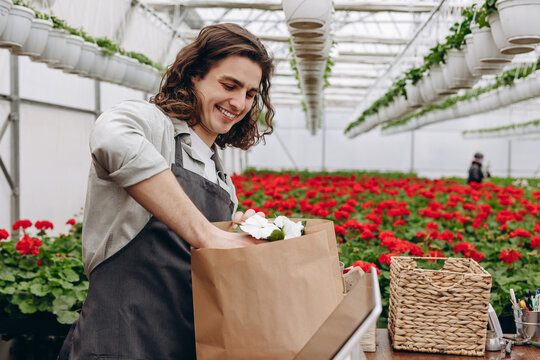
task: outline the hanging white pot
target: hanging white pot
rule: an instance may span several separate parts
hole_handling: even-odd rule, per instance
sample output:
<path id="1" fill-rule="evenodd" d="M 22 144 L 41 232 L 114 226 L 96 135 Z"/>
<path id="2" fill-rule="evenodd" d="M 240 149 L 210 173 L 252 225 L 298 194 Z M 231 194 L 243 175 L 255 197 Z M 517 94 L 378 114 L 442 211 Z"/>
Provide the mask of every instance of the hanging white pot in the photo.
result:
<path id="1" fill-rule="evenodd" d="M 540 24 L 539 20 L 540 12 L 540 0 L 500 0 L 495 3 L 499 13 L 502 29 L 509 42 L 515 44 L 535 44 L 540 42 Z"/>
<path id="2" fill-rule="evenodd" d="M 423 102 L 418 86 L 418 83 L 415 85 L 412 84 L 412 80 L 406 80 L 405 90 L 407 95 L 407 106 L 412 109 L 415 109 L 421 107 Z"/>
<path id="3" fill-rule="evenodd" d="M 513 57 L 511 55 L 507 55 L 501 54 L 494 41 L 492 36 L 491 29 L 488 27 L 479 28 L 478 24 L 472 24 L 471 29 L 475 50 L 476 58 L 482 63 L 509 63 Z"/>
<path id="4" fill-rule="evenodd" d="M 52 21 L 35 18 L 32 21 L 31 29 L 29 35 L 23 45 L 19 48 L 12 48 L 11 50 L 15 55 L 33 56 L 35 57 L 40 55 L 45 48 L 49 34 L 51 30 L 53 25 Z"/>
<path id="5" fill-rule="evenodd" d="M 66 44 L 64 50 L 63 55 L 59 62 L 51 65 L 51 67 L 61 69 L 66 71 L 70 71 L 74 69 L 78 62 L 81 54 L 82 47 L 84 40 L 82 37 L 74 35 L 66 35 Z"/>
<path id="6" fill-rule="evenodd" d="M 85 41 L 81 47 L 81 51 L 78 62 L 73 69 L 66 71 L 71 73 L 75 73 L 85 77 L 89 76 L 96 54 L 98 50 L 98 46 L 96 44 Z"/>
<path id="7" fill-rule="evenodd" d="M 100 47 L 98 46 L 92 67 L 90 71 L 90 76 L 97 79 L 102 80 L 106 79 L 105 78 L 105 72 L 107 68 L 109 57 L 102 52 Z"/>
<path id="8" fill-rule="evenodd" d="M 49 64 L 53 64 L 59 62 L 63 55 L 65 49 L 66 43 L 66 34 L 63 30 L 52 28 L 49 32 L 46 45 L 44 49 L 40 55 L 36 57 L 32 57 L 33 61 L 43 62 Z"/>
<path id="9" fill-rule="evenodd" d="M 10 9 L 12 8 L 13 4 L 11 0 L 0 0 L 0 36 L 6 27 L 8 22 L 8 21 Z"/>
<path id="10" fill-rule="evenodd" d="M 448 85 L 446 82 L 442 72 L 442 68 L 438 65 L 430 67 L 430 76 L 435 92 L 439 95 L 448 95 L 453 94 L 457 91 L 453 90 L 450 90 Z"/>
<path id="11" fill-rule="evenodd" d="M 476 80 L 473 76 L 467 65 L 464 52 L 456 49 L 451 49 L 448 53 L 446 62 L 446 66 L 443 66 L 443 75 L 450 89 L 454 90 L 461 89 L 470 89 Z"/>
<path id="12" fill-rule="evenodd" d="M 332 8 L 332 0 L 326 0 L 311 1 L 307 0 L 283 0 L 282 4 L 287 24 L 293 28 L 304 29 L 314 29 L 322 27 L 327 22 L 330 17 Z"/>
<path id="13" fill-rule="evenodd" d="M 527 53 L 533 51 L 534 47 L 526 45 L 513 44 L 508 41 L 502 29 L 499 14 L 498 12 L 494 12 L 488 16 L 487 19 L 490 25 L 491 30 L 494 41 L 497 47 L 502 54 L 516 55 L 517 54 Z"/>
<path id="14" fill-rule="evenodd" d="M 10 10 L 7 22 L 5 26 L 4 30 L 0 36 L 0 47 L 21 47 L 24 43 L 30 33 L 33 18 L 35 17 L 34 11 L 26 7 L 17 5 L 13 5 Z"/>

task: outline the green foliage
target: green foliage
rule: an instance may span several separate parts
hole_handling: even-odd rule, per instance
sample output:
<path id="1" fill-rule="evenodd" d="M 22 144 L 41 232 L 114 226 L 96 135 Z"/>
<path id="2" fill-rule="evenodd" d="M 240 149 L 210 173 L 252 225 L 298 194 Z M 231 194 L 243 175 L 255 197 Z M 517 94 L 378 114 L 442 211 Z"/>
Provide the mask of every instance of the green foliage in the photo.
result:
<path id="1" fill-rule="evenodd" d="M 83 268 L 81 252 L 81 239 L 82 227 L 80 223 L 73 226 L 69 234 L 56 237 L 48 237 L 44 231 L 40 231 L 37 236 L 43 244 L 39 249 L 39 254 L 23 254 L 16 248 L 16 241 L 0 241 L 0 312 L 15 318 L 38 312 L 47 312 L 56 315 L 58 322 L 65 324 L 70 324 L 78 318 L 80 310 L 87 294 L 88 282 Z"/>

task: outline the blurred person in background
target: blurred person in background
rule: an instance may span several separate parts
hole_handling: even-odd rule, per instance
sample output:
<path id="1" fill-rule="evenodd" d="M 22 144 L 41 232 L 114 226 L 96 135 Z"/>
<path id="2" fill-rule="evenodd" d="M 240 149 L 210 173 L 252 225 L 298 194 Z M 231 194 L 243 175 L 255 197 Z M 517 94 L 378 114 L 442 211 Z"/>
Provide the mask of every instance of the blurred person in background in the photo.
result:
<path id="1" fill-rule="evenodd" d="M 482 164 L 484 156 L 482 153 L 478 152 L 474 154 L 473 160 L 470 166 L 468 171 L 468 175 L 467 184 L 469 184 L 472 182 L 481 183 L 485 177 L 492 177 L 488 169 L 484 172 L 482 168 Z"/>

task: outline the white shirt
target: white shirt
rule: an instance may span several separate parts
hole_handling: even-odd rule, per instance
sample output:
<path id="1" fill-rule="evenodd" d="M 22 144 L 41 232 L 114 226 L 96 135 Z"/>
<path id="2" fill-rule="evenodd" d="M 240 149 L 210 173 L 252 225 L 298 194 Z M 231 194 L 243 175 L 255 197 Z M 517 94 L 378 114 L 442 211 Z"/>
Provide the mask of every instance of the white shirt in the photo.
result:
<path id="1" fill-rule="evenodd" d="M 207 169 L 200 156 L 193 151 L 189 128 L 186 122 L 171 118 L 164 114 L 158 106 L 141 100 L 123 102 L 102 114 L 96 121 L 90 136 L 90 149 L 93 161 L 90 170 L 83 224 L 83 263 L 87 276 L 100 263 L 128 244 L 142 229 L 152 216 L 129 195 L 124 188 L 151 177 L 171 167 L 175 160 L 175 137 L 180 136 L 183 153 L 183 167 L 204 177 Z M 225 174 L 219 156 L 215 153 L 214 179 L 217 171 L 217 182 L 220 187 L 227 191 L 236 211 L 237 201 L 234 186 L 229 176 Z"/>
<path id="2" fill-rule="evenodd" d="M 217 183 L 216 165 L 212 157 L 214 154 L 214 152 L 198 135 L 190 126 L 189 130 L 191 137 L 192 149 L 200 158 L 203 161 L 204 165 L 205 178 L 210 181 Z"/>

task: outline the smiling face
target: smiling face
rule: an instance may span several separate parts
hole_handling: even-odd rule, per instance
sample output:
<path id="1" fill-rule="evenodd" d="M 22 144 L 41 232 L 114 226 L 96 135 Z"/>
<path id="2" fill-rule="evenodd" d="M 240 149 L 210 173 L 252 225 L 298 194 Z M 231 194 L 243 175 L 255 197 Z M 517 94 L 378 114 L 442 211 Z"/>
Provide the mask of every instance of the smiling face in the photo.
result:
<path id="1" fill-rule="evenodd" d="M 200 97 L 202 113 L 200 115 L 201 122 L 193 127 L 194 131 L 208 146 L 212 145 L 219 134 L 225 134 L 249 112 L 253 104 L 254 98 L 258 91 L 262 76 L 262 70 L 259 64 L 243 56 L 232 55 L 225 58 L 212 67 L 203 78 L 197 77 L 192 78 L 194 86 Z"/>

